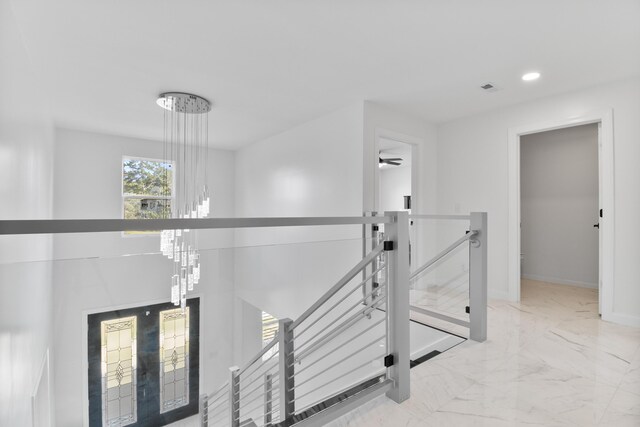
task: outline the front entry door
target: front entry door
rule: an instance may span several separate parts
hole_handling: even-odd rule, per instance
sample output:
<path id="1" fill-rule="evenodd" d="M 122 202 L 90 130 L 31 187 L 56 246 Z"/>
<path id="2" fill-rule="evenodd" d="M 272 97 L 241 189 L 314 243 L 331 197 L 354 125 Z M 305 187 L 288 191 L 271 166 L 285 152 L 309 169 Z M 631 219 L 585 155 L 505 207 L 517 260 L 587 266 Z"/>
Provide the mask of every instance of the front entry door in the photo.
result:
<path id="1" fill-rule="evenodd" d="M 162 426 L 198 413 L 199 376 L 199 298 L 188 299 L 185 310 L 168 303 L 126 309 L 88 315 L 88 359 L 89 423 L 90 427 L 143 426 Z"/>

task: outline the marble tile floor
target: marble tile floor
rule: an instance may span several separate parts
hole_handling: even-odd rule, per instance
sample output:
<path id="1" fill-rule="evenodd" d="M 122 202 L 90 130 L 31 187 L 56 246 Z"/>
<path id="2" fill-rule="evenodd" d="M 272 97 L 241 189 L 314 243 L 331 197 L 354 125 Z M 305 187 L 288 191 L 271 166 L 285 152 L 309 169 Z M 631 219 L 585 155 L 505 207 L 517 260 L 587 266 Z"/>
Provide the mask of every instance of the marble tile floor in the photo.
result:
<path id="1" fill-rule="evenodd" d="M 484 343 L 466 342 L 411 370 L 411 399 L 399 405 L 383 396 L 330 423 L 331 427 L 390 426 L 585 426 L 640 427 L 640 329 L 600 321 L 597 311 L 598 296 L 596 290 L 522 280 L 522 302 L 491 301 L 489 305 L 489 339 Z"/>

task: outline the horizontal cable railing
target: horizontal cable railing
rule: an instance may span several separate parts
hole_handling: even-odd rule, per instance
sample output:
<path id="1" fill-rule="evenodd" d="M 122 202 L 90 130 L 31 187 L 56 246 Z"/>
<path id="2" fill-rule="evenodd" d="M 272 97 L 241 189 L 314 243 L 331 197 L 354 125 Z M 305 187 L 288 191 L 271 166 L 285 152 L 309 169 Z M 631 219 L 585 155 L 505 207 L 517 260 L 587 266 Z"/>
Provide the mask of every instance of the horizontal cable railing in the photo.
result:
<path id="1" fill-rule="evenodd" d="M 409 344 L 408 340 L 409 318 L 409 280 L 407 232 L 408 226 L 406 213 L 391 213 L 387 216 L 375 218 L 360 218 L 363 224 L 384 223 L 388 228 L 386 241 L 378 240 L 370 252 L 295 320 L 280 319 L 274 339 L 240 368 L 230 368 L 230 381 L 216 393 L 202 397 L 202 425 L 229 425 L 233 427 L 249 424 L 259 426 L 283 426 L 303 422 L 307 425 L 324 425 L 340 407 L 369 397 L 369 393 L 386 393 L 397 402 L 408 398 Z M 226 413 L 224 423 L 212 423 L 225 417 L 219 413 Z"/>

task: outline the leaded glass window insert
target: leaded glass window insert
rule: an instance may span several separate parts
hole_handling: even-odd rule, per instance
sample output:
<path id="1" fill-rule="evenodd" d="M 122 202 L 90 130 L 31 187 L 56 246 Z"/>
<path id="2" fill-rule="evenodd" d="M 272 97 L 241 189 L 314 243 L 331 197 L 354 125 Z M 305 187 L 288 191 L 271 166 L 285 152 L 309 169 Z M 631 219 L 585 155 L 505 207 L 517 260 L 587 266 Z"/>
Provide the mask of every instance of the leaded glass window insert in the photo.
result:
<path id="1" fill-rule="evenodd" d="M 189 404 L 189 306 L 184 309 L 180 308 L 160 311 L 160 333 L 159 337 L 160 349 L 160 412 L 164 413 Z"/>
<path id="2" fill-rule="evenodd" d="M 136 333 L 137 327 L 137 320 L 136 316 L 101 321 L 101 352 L 102 386 L 102 412 L 103 426 L 113 427 L 134 424 L 137 420 L 136 389 L 136 377 L 137 345 Z"/>

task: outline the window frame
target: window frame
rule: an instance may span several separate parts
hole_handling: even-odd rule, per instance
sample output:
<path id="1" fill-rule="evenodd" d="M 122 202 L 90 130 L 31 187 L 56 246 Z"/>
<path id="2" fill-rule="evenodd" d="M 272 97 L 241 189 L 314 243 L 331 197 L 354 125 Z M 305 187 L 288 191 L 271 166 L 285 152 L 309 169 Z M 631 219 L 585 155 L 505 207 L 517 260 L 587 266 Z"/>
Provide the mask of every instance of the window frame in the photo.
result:
<path id="1" fill-rule="evenodd" d="M 140 156 L 122 155 L 120 163 L 120 199 L 121 203 L 120 208 L 120 215 L 122 219 L 125 219 L 125 199 L 147 199 L 151 198 L 156 199 L 169 200 L 171 204 L 171 209 L 173 210 L 175 204 L 176 194 L 176 165 L 174 161 Z M 171 196 L 139 195 L 126 195 L 124 191 L 124 164 L 125 160 L 136 160 L 171 164 L 172 176 L 170 188 L 171 190 Z M 156 231 L 152 231 L 133 233 L 123 231 L 121 234 L 122 237 L 130 238 L 147 237 L 152 237 L 160 235 L 160 230 Z"/>

